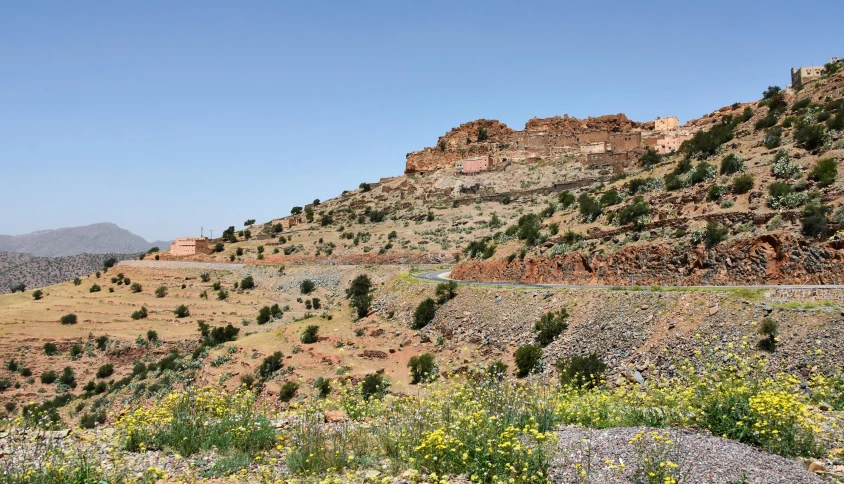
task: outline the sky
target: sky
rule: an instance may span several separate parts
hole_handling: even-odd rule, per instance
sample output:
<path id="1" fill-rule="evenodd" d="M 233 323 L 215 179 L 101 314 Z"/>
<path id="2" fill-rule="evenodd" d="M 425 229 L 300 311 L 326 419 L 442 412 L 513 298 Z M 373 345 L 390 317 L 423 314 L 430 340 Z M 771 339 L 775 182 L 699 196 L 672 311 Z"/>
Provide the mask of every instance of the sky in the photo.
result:
<path id="1" fill-rule="evenodd" d="M 825 1 L 589 2 L 401 1 L 318 2 L 249 1 L 35 2 L 0 2 L 0 182 L 3 204 L 0 214 L 0 235 L 109 221 L 151 240 L 198 235 L 201 226 L 219 232 L 253 218 L 261 222 L 289 214 L 291 206 L 331 198 L 364 182 L 402 174 L 406 153 L 435 145 L 437 138 L 461 123 L 480 118 L 497 119 L 518 130 L 531 118 L 568 114 L 577 117 L 622 113 L 639 122 L 676 114 L 683 123 L 734 102 L 756 100 L 767 86 L 788 84 L 790 67 L 822 64 L 844 52 L 840 22 L 844 15 L 844 1 Z"/>

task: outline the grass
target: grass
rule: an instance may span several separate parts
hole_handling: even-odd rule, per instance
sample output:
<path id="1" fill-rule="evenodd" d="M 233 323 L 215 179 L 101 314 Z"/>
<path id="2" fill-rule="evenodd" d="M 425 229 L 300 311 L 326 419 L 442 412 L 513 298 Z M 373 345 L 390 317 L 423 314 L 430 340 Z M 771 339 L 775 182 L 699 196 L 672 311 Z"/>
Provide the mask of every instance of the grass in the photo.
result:
<path id="1" fill-rule="evenodd" d="M 804 310 L 827 309 L 831 309 L 837 311 L 841 311 L 841 306 L 833 301 L 827 300 L 821 300 L 819 301 L 789 301 L 785 303 L 776 303 L 775 305 L 777 308 L 793 310 Z"/>

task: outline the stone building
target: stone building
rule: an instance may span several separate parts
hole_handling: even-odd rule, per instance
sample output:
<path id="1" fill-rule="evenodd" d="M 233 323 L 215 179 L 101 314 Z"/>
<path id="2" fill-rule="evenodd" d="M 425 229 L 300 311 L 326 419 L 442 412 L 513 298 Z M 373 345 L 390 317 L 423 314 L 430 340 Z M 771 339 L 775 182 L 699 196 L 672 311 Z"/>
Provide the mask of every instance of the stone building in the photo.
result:
<path id="1" fill-rule="evenodd" d="M 654 122 L 654 131 L 669 131 L 678 128 L 680 124 L 679 119 L 675 116 L 670 116 L 666 118 L 657 118 Z"/>
<path id="2" fill-rule="evenodd" d="M 291 216 L 285 217 L 278 221 L 281 225 L 283 229 L 288 229 L 303 222 L 303 215 L 289 215 Z"/>
<path id="3" fill-rule="evenodd" d="M 598 141 L 594 142 L 587 142 L 580 145 L 580 149 L 581 153 L 587 154 L 604 153 L 608 151 L 607 143 L 604 141 Z"/>
<path id="4" fill-rule="evenodd" d="M 185 256 L 203 253 L 210 253 L 209 240 L 207 237 L 201 237 L 197 238 L 178 238 L 173 242 L 171 244 L 170 251 L 171 255 L 178 256 Z"/>
<path id="5" fill-rule="evenodd" d="M 791 68 L 791 81 L 792 87 L 796 88 L 805 83 L 815 81 L 824 73 L 825 67 L 823 66 L 811 66 L 805 67 Z M 838 57 L 831 57 L 829 62 L 833 64 L 842 62 L 843 60 Z"/>
<path id="6" fill-rule="evenodd" d="M 490 156 L 480 156 L 478 157 L 474 157 L 463 160 L 460 165 L 462 173 L 466 174 L 477 173 L 489 169 L 490 163 Z"/>
<path id="7" fill-rule="evenodd" d="M 660 154 L 667 154 L 678 150 L 683 142 L 692 138 L 688 135 L 679 135 L 675 136 L 669 135 L 656 139 L 654 147 L 655 151 Z"/>

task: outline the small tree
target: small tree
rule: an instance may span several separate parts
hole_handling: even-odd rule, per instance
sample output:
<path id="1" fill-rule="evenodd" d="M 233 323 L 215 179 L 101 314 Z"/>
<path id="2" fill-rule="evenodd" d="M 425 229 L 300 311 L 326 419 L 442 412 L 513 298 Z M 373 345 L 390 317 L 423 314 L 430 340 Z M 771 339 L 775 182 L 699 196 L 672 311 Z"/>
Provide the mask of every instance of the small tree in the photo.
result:
<path id="1" fill-rule="evenodd" d="M 814 238 L 821 239 L 826 236 L 828 229 L 828 215 L 831 211 L 830 207 L 816 200 L 808 204 L 804 208 L 801 220 L 802 230 L 803 235 Z"/>
<path id="2" fill-rule="evenodd" d="M 183 305 L 179 305 L 174 311 L 174 315 L 175 314 L 177 318 L 182 318 L 186 317 L 190 315 L 189 309 L 187 306 Z"/>
<path id="3" fill-rule="evenodd" d="M 733 193 L 738 194 L 743 194 L 749 192 L 753 188 L 754 180 L 753 175 L 745 173 L 737 176 L 733 180 L 732 189 Z"/>
<path id="4" fill-rule="evenodd" d="M 283 365 L 282 361 L 283 355 L 281 351 L 275 351 L 272 355 L 265 357 L 258 369 L 259 376 L 265 380 L 270 378 L 274 373 L 281 369 Z"/>
<path id="5" fill-rule="evenodd" d="M 142 308 L 131 313 L 131 319 L 135 320 L 146 319 L 148 315 L 148 312 L 146 307 L 142 305 Z"/>
<path id="6" fill-rule="evenodd" d="M 35 290 L 32 294 L 32 296 L 34 300 L 38 300 L 42 299 L 43 295 L 43 291 L 39 289 L 37 290 Z"/>
<path id="7" fill-rule="evenodd" d="M 279 391 L 279 398 L 284 402 L 289 402 L 295 395 L 299 387 L 298 383 L 292 382 L 285 382 L 281 387 Z"/>
<path id="8" fill-rule="evenodd" d="M 457 295 L 456 291 L 457 287 L 457 283 L 452 280 L 451 281 L 440 283 L 437 285 L 435 293 L 439 298 L 439 303 L 442 304 L 447 301 L 453 299 Z"/>
<path id="9" fill-rule="evenodd" d="M 299 286 L 301 294 L 307 295 L 314 291 L 316 286 L 314 282 L 309 279 L 306 279 L 301 281 Z"/>
<path id="10" fill-rule="evenodd" d="M 59 382 L 72 388 L 76 388 L 76 383 L 75 374 L 71 367 L 65 367 L 60 377 L 59 378 Z"/>
<path id="11" fill-rule="evenodd" d="M 309 325 L 303 331 L 300 337 L 301 342 L 305 344 L 312 344 L 318 342 L 319 325 Z"/>
<path id="12" fill-rule="evenodd" d="M 99 292 L 101 291 L 101 286 L 95 283 L 89 289 L 89 291 L 90 293 Z"/>
<path id="13" fill-rule="evenodd" d="M 652 149 L 648 148 L 645 154 L 640 157 L 639 161 L 642 167 L 649 168 L 655 165 L 660 163 L 662 160 L 662 156 Z"/>
<path id="14" fill-rule="evenodd" d="M 356 308 L 358 317 L 362 318 L 366 316 L 370 310 L 372 299 L 370 292 L 372 287 L 372 283 L 368 276 L 361 274 L 354 279 L 346 291 L 346 295 L 350 302 L 350 306 Z"/>
<path id="15" fill-rule="evenodd" d="M 56 344 L 51 342 L 49 342 L 44 344 L 43 349 L 46 356 L 54 356 L 58 354 L 59 354 L 59 352 Z"/>
<path id="16" fill-rule="evenodd" d="M 318 398 L 325 398 L 330 394 L 331 390 L 330 380 L 321 376 L 314 379 L 314 388 L 317 392 Z"/>
<path id="17" fill-rule="evenodd" d="M 134 282 L 130 287 L 130 291 L 133 293 L 140 293 L 142 290 L 142 286 L 139 282 Z"/>
<path id="18" fill-rule="evenodd" d="M 108 363 L 103 365 L 97 370 L 96 377 L 101 379 L 106 378 L 110 376 L 114 373 L 114 368 L 113 364 Z"/>
<path id="19" fill-rule="evenodd" d="M 579 212 L 584 221 L 588 223 L 597 219 L 602 214 L 602 208 L 600 203 L 586 193 L 582 193 L 578 198 Z"/>
<path id="20" fill-rule="evenodd" d="M 247 290 L 252 289 L 255 287 L 255 283 L 253 278 L 252 276 L 248 276 L 244 278 L 243 278 L 241 282 L 240 283 L 240 288 L 243 290 Z"/>
<path id="21" fill-rule="evenodd" d="M 163 286 L 159 286 L 155 291 L 155 294 L 157 298 L 162 298 L 166 296 L 168 292 L 167 287 L 162 285 Z"/>
<path id="22" fill-rule="evenodd" d="M 745 169 L 744 161 L 741 156 L 734 154 L 730 154 L 722 159 L 720 167 L 720 175 L 728 175 L 736 173 Z"/>
<path id="23" fill-rule="evenodd" d="M 760 349 L 771 352 L 775 351 L 776 347 L 776 338 L 778 331 L 778 322 L 770 317 L 765 317 L 757 330 L 760 335 L 766 337 L 758 343 Z"/>
<path id="24" fill-rule="evenodd" d="M 77 277 L 73 280 L 73 284 L 76 286 L 82 285 L 81 284 L 82 282 L 80 278 L 78 277 Z"/>
<path id="25" fill-rule="evenodd" d="M 555 365 L 559 373 L 561 382 L 565 386 L 573 386 L 590 389 L 600 384 L 607 366 L 595 353 L 592 353 L 586 357 L 580 356 L 574 356 L 559 360 Z"/>
<path id="26" fill-rule="evenodd" d="M 556 312 L 552 311 L 543 314 L 535 324 L 536 336 L 536 340 L 540 345 L 545 346 L 549 344 L 564 331 L 568 328 L 568 322 L 569 314 L 565 307 Z"/>
<path id="27" fill-rule="evenodd" d="M 809 173 L 808 176 L 809 179 L 817 181 L 818 186 L 825 187 L 834 183 L 837 177 L 837 163 L 835 159 L 831 158 L 825 158 L 817 161 L 815 165 Z"/>
<path id="28" fill-rule="evenodd" d="M 384 377 L 384 376 L 378 373 L 373 373 L 366 376 L 361 384 L 361 393 L 363 400 L 367 401 L 372 398 L 382 398 L 391 384 Z"/>
<path id="29" fill-rule="evenodd" d="M 410 370 L 411 384 L 415 384 L 433 381 L 438 377 L 438 369 L 433 355 L 429 353 L 424 353 L 419 355 L 411 357 L 407 366 Z"/>
<path id="30" fill-rule="evenodd" d="M 436 304 L 433 299 L 427 298 L 418 305 L 413 314 L 413 320 L 412 329 L 418 330 L 423 328 L 433 321 L 436 313 Z"/>
<path id="31" fill-rule="evenodd" d="M 710 220 L 707 224 L 704 230 L 704 240 L 708 248 L 713 247 L 726 239 L 729 232 L 728 228 L 722 226 L 716 222 Z"/>
<path id="32" fill-rule="evenodd" d="M 303 208 L 300 206 L 294 206 L 291 210 L 291 215 L 297 215 L 302 213 Z"/>
<path id="33" fill-rule="evenodd" d="M 58 376 L 54 370 L 47 370 L 41 374 L 40 379 L 41 383 L 46 384 L 51 384 L 56 381 Z"/>
<path id="34" fill-rule="evenodd" d="M 517 377 L 524 377 L 538 369 L 542 358 L 542 350 L 541 346 L 528 344 L 517 349 L 515 353 L 515 362 L 517 369 Z"/>
<path id="35" fill-rule="evenodd" d="M 272 319 L 271 308 L 268 306 L 263 306 L 259 311 L 257 318 L 256 317 L 257 324 L 262 325 L 267 323 Z"/>
<path id="36" fill-rule="evenodd" d="M 224 249 L 224 243 L 222 242 L 217 242 L 214 247 L 214 251 L 218 253 L 222 252 Z"/>
<path id="37" fill-rule="evenodd" d="M 152 343 L 158 342 L 159 341 L 159 337 L 156 330 L 148 330 L 146 336 L 148 341 Z"/>
<path id="38" fill-rule="evenodd" d="M 77 318 L 76 314 L 72 313 L 70 313 L 61 317 L 60 320 L 61 324 L 66 325 L 72 325 L 77 323 Z"/>

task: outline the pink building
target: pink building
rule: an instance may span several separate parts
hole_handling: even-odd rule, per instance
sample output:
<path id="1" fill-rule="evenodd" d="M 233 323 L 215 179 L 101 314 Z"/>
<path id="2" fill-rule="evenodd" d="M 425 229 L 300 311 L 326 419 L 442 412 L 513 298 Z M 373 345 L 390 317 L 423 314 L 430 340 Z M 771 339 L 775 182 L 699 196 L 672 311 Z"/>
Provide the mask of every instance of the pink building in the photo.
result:
<path id="1" fill-rule="evenodd" d="M 466 174 L 473 173 L 477 173 L 482 171 L 486 171 L 490 165 L 490 156 L 483 156 L 481 157 L 476 157 L 470 158 L 463 160 L 461 165 L 462 173 Z"/>
<path id="2" fill-rule="evenodd" d="M 198 238 L 178 238 L 173 242 L 171 243 L 170 254 L 176 256 L 181 256 L 194 255 L 200 253 L 209 253 L 209 239 L 205 237 Z"/>
<path id="3" fill-rule="evenodd" d="M 660 154 L 667 154 L 678 150 L 683 142 L 691 138 L 691 136 L 682 135 L 678 136 L 665 136 L 664 138 L 660 138 L 656 140 L 655 150 Z"/>

